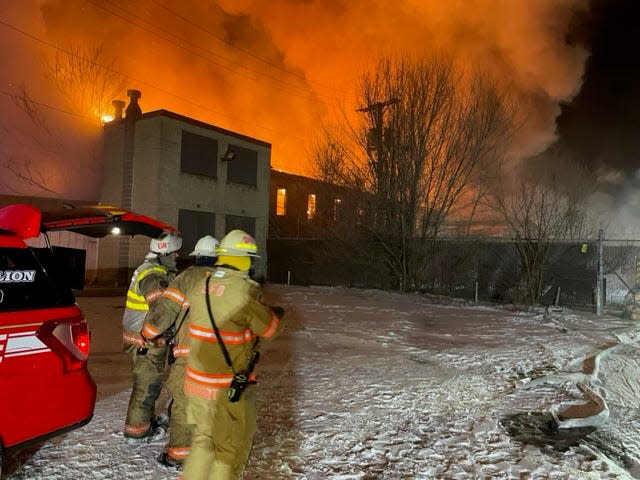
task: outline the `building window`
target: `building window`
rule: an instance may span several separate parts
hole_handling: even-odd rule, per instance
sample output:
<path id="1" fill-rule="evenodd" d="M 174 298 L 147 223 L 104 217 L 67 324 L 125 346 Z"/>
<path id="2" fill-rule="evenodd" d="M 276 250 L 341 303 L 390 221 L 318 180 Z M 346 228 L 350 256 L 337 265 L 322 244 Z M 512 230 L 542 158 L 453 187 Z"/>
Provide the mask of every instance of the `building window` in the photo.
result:
<path id="1" fill-rule="evenodd" d="M 307 204 L 307 219 L 311 220 L 315 217 L 316 211 L 316 195 L 314 194 L 310 194 L 308 195 Z"/>
<path id="2" fill-rule="evenodd" d="M 333 220 L 336 221 L 341 217 L 341 205 L 342 201 L 339 197 L 334 199 L 333 212 Z"/>
<path id="3" fill-rule="evenodd" d="M 252 217 L 241 216 L 231 215 L 225 215 L 225 232 L 237 229 L 242 230 L 255 238 L 255 226 L 256 220 Z"/>
<path id="4" fill-rule="evenodd" d="M 197 241 L 202 237 L 206 235 L 210 235 L 215 236 L 215 213 L 211 212 L 189 210 L 179 209 L 178 216 L 178 228 L 183 239 L 183 245 L 180 251 L 180 257 L 186 257 L 192 251 Z"/>
<path id="5" fill-rule="evenodd" d="M 286 215 L 286 189 L 282 188 L 277 188 L 276 209 L 276 213 L 278 216 L 282 216 Z"/>
<path id="6" fill-rule="evenodd" d="M 228 150 L 234 154 L 232 159 L 227 160 L 227 183 L 233 183 L 253 186 L 257 186 L 257 152 L 252 150 L 234 145 L 229 145 Z"/>
<path id="7" fill-rule="evenodd" d="M 217 178 L 217 167 L 218 145 L 217 140 L 207 137 L 199 135 L 183 130 L 181 142 L 181 161 L 180 166 L 181 172 L 209 177 L 212 178 Z"/>

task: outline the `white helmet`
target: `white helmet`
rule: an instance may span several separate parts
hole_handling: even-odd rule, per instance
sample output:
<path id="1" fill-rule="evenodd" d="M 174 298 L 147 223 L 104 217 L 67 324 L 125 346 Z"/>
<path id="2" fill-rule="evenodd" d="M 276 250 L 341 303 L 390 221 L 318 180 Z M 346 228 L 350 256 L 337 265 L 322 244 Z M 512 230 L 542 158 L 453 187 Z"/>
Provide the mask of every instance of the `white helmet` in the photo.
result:
<path id="1" fill-rule="evenodd" d="M 220 242 L 216 250 L 217 255 L 232 256 L 243 256 L 260 257 L 257 254 L 257 245 L 254 238 L 252 236 L 241 230 L 231 230 Z"/>
<path id="2" fill-rule="evenodd" d="M 155 254 L 156 256 L 163 255 L 167 255 L 171 253 L 176 252 L 182 247 L 182 237 L 177 234 L 173 233 L 169 233 L 157 239 L 152 239 L 150 242 L 150 254 Z"/>
<path id="3" fill-rule="evenodd" d="M 198 240 L 195 246 L 194 251 L 189 254 L 189 256 L 194 256 L 198 257 L 202 256 L 207 257 L 216 257 L 216 249 L 219 243 L 217 239 L 210 235 L 206 235 Z"/>

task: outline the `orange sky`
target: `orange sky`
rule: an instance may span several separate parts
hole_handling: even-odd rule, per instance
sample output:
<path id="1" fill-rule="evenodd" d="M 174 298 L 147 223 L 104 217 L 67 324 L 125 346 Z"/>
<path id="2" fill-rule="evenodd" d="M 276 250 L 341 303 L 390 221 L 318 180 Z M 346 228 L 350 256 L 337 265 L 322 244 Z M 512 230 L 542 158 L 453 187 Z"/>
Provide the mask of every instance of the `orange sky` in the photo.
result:
<path id="1" fill-rule="evenodd" d="M 443 48 L 451 51 L 469 65 L 480 65 L 499 74 L 517 100 L 525 122 L 519 133 L 514 150 L 519 158 L 538 152 L 553 142 L 560 102 L 569 100 L 578 93 L 587 53 L 583 47 L 564 42 L 573 9 L 587 7 L 587 0 L 333 0 L 220 0 L 216 1 L 122 0 L 22 0 L 18 2 L 0 2 L 0 21 L 3 109 L 12 108 L 5 94 L 23 83 L 32 91 L 34 100 L 63 111 L 46 108 L 48 115 L 57 115 L 62 129 L 67 119 L 86 124 L 91 122 L 68 115 L 74 108 L 53 92 L 45 77 L 45 61 L 71 45 L 103 46 L 105 55 L 115 61 L 113 68 L 127 77 L 127 87 L 142 90 L 141 106 L 144 112 L 163 108 L 272 143 L 272 166 L 295 173 L 313 174 L 308 152 L 321 123 L 330 124 L 340 108 L 350 113 L 359 107 L 356 92 L 357 78 L 382 55 L 404 53 L 419 54 Z M 62 195 L 73 198 L 89 197 L 96 187 L 78 186 L 74 177 L 58 173 L 49 180 Z M 100 175 L 95 160 L 77 160 L 79 169 L 91 172 L 92 183 L 99 183 Z M 46 169 L 62 160 L 53 154 L 46 160 L 35 154 L 34 166 L 47 162 Z M 15 135 L 0 132 L 0 142 Z M 64 133 L 78 132 L 77 123 Z"/>

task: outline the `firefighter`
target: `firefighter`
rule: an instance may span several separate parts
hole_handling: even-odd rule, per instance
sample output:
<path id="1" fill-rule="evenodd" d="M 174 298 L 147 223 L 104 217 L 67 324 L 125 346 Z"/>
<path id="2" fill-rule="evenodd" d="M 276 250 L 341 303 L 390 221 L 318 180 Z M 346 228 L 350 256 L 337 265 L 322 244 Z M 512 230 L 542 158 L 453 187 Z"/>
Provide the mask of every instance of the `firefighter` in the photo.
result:
<path id="1" fill-rule="evenodd" d="M 186 397 L 183 390 L 184 376 L 188 353 L 189 303 L 184 293 L 193 285 L 203 284 L 207 272 L 213 272 L 216 258 L 215 250 L 218 244 L 217 239 L 209 234 L 199 239 L 190 255 L 195 257 L 195 264 L 179 274 L 169 285 L 147 316 L 142 331 L 143 338 L 152 339 L 160 338 L 168 330 L 173 329 L 173 338 L 169 342 L 169 346 L 172 350 L 170 372 L 165 384 L 171 395 L 169 440 L 164 450 L 158 458 L 159 462 L 166 466 L 180 468 L 184 460 L 189 454 L 193 426 L 186 421 Z"/>
<path id="2" fill-rule="evenodd" d="M 243 230 L 231 230 L 221 241 L 217 249 L 216 269 L 205 279 L 184 292 L 190 303 L 189 324 L 190 347 L 185 376 L 184 390 L 187 396 L 187 415 L 190 423 L 195 425 L 190 452 L 184 466 L 185 480 L 208 479 L 241 479 L 248 459 L 256 427 L 256 415 L 253 366 L 257 360 L 257 343 L 259 339 L 272 339 L 280 329 L 281 308 L 268 306 L 260 303 L 261 287 L 249 277 L 252 260 L 258 253 L 255 240 Z"/>
<path id="3" fill-rule="evenodd" d="M 146 342 L 141 334 L 145 317 L 149 310 L 160 297 L 177 273 L 176 267 L 178 252 L 182 245 L 182 238 L 176 234 L 168 234 L 160 238 L 151 240 L 149 253 L 145 257 L 145 261 L 134 271 L 127 294 L 126 304 L 123 319 L 123 349 L 133 357 L 133 383 L 124 430 L 125 437 L 132 439 L 142 439 L 151 436 L 162 421 L 154 415 L 155 403 L 161 391 L 166 359 L 167 348 L 163 338 L 153 342 Z"/>

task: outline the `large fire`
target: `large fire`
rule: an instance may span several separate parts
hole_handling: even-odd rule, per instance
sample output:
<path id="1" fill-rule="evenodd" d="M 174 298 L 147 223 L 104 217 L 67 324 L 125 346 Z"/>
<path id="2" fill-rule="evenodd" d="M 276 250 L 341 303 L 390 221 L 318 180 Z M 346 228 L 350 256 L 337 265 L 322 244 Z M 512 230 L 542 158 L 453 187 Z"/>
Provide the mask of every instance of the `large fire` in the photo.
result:
<path id="1" fill-rule="evenodd" d="M 268 0 L 171 1 L 167 0 L 26 0 L 19 2 L 2 2 L 0 31 L 5 45 L 18 45 L 23 53 L 17 62 L 11 52 L 2 53 L 5 85 L 25 83 L 37 101 L 69 112 L 61 96 L 52 93 L 46 69 L 55 56 L 81 46 L 102 46 L 102 57 L 113 62 L 103 71 L 124 76 L 127 88 L 142 90 L 142 111 L 166 109 L 272 143 L 272 166 L 291 172 L 312 175 L 314 171 L 308 152 L 323 125 L 329 125 L 340 115 L 355 116 L 359 105 L 358 78 L 382 55 L 418 55 L 438 49 L 448 50 L 468 66 L 481 65 L 498 73 L 518 101 L 526 119 L 517 139 L 521 156 L 536 153 L 553 141 L 560 102 L 570 100 L 579 90 L 587 51 L 564 40 L 574 11 L 587 6 L 587 0 L 476 0 L 454 1 L 428 0 Z M 112 115 L 113 111 L 98 111 L 95 126 L 104 115 Z M 120 100 L 127 100 L 123 89 Z"/>

